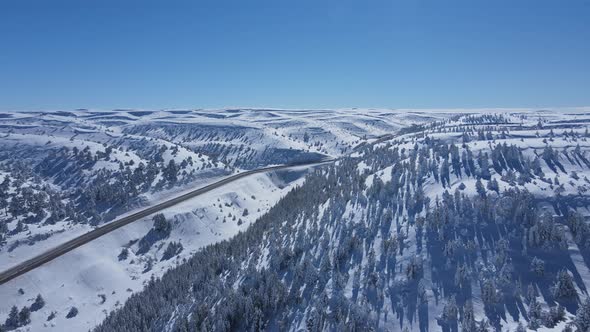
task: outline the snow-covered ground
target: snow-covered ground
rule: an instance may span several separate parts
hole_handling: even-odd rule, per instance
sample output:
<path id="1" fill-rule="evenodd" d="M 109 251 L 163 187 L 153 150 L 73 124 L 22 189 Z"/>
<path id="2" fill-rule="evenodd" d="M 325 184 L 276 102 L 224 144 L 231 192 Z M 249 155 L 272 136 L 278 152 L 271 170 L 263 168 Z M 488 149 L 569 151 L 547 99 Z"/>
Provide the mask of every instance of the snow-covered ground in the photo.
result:
<path id="1" fill-rule="evenodd" d="M 387 135 L 397 134 L 377 144 L 376 148 L 396 149 L 407 158 L 411 150 L 426 146 L 433 140 L 457 147 L 459 162 L 464 166 L 463 154 L 469 152 L 475 161 L 480 154 L 520 153 L 523 160 L 540 159 L 540 172 L 530 182 L 520 177 L 521 171 L 500 165 L 489 165 L 489 177 L 482 181 L 450 166 L 447 182 L 439 179 L 444 171 L 442 152 L 431 150 L 425 159 L 412 161 L 429 172 L 421 188 L 432 206 L 448 192 L 476 196 L 479 181 L 493 196 L 511 188 L 525 189 L 541 201 L 549 201 L 557 195 L 579 199 L 578 212 L 589 216 L 587 195 L 590 188 L 590 144 L 586 128 L 590 120 L 590 108 L 546 109 L 408 110 L 363 109 L 315 110 L 142 110 L 9 113 L 0 119 L 0 180 L 14 177 L 15 158 L 29 162 L 33 175 L 25 171 L 19 193 L 28 185 L 35 193 L 50 189 L 65 194 L 59 198 L 65 203 L 76 202 L 75 187 L 81 184 L 90 184 L 107 170 L 109 175 L 130 174 L 151 161 L 160 172 L 124 207 L 96 211 L 106 214 L 103 222 L 237 172 L 262 166 L 348 155 L 359 159 L 355 170 L 366 175 L 364 196 L 381 183 L 391 187 L 392 182 L 407 179 L 407 172 L 397 179 L 395 165 L 368 160 L 361 146 Z M 0 312 L 0 322 L 4 320 L 13 304 L 19 308 L 32 303 L 38 293 L 44 297 L 47 306 L 32 313 L 31 323 L 21 329 L 61 331 L 65 329 L 86 330 L 96 326 L 112 310 L 122 305 L 131 294 L 139 292 L 152 276 L 158 277 L 207 245 L 232 238 L 262 215 L 290 190 L 304 181 L 303 170 L 253 175 L 163 211 L 173 227 L 170 235 L 156 240 L 145 250 L 139 246 L 154 225 L 150 217 L 126 226 L 67 254 L 0 287 Z M 91 229 L 93 224 L 67 217 L 54 223 L 44 222 L 51 214 L 34 223 L 23 221 L 32 216 L 0 212 L 0 218 L 9 227 L 0 251 L 0 269 L 4 269 Z M 416 256 L 424 261 L 423 279 L 430 320 L 427 326 L 435 329 L 445 302 L 439 301 L 437 273 L 429 268 L 431 258 L 417 246 L 417 234 L 407 210 L 401 208 L 394 221 L 403 232 L 404 253 L 397 260 L 401 267 L 413 263 Z M 420 330 L 424 322 L 417 322 L 418 312 L 405 318 L 388 319 L 397 309 L 389 302 L 380 313 L 381 328 Z M 586 294 L 588 269 L 576 243 L 569 241 L 569 253 L 582 283 L 576 285 L 579 294 Z M 344 213 L 350 223 L 361 223 L 368 212 L 349 202 Z M 478 319 L 486 316 L 479 285 L 473 284 L 473 308 Z M 171 243 L 181 243 L 183 250 L 166 260 L 163 254 Z M 58 161 L 66 169 L 74 169 L 75 180 L 47 165 Z M 369 246 L 376 256 L 381 255 L 382 238 L 378 235 Z M 172 160 L 185 168 L 175 169 L 174 181 L 169 180 L 168 166 Z M 508 314 L 501 326 L 512 329 L 519 323 Z M 258 268 L 268 267 L 270 254 L 267 246 Z M 73 305 L 80 310 L 75 318 L 64 317 Z M 346 297 L 353 296 L 352 277 L 345 288 Z M 8 198 L 18 190 L 12 182 L 7 188 Z M 326 229 L 335 241 L 340 228 Z M 395 275 L 394 286 L 405 281 L 403 274 Z M 91 163 L 86 155 L 71 153 L 74 148 L 78 151 L 90 151 Z M 319 260 L 324 251 L 318 247 L 312 255 Z M 294 327 L 305 328 L 303 315 Z M 415 195 L 416 188 L 409 186 L 406 195 Z M 319 208 L 321 220 L 328 202 Z M 54 311 L 57 317 L 47 322 L 47 316 Z M 128 254 L 124 260 L 119 257 L 125 247 Z M 15 232 L 20 222 L 24 222 L 24 230 Z M 358 269 L 365 269 L 366 257 Z M 298 220 L 293 229 L 305 224 Z M 478 263 L 489 264 L 481 256 Z M 480 172 L 481 164 L 471 168 Z"/>
<path id="2" fill-rule="evenodd" d="M 177 205 L 164 211 L 166 218 L 171 221 L 172 229 L 171 235 L 150 248 L 149 252 L 135 256 L 137 245 L 132 246 L 127 260 L 119 260 L 118 256 L 123 248 L 146 235 L 153 226 L 152 219 L 148 217 L 116 230 L 22 276 L 0 286 L 0 309 L 4 318 L 13 305 L 20 307 L 32 304 L 37 294 L 41 294 L 47 304 L 40 310 L 32 313 L 31 322 L 24 330 L 62 331 L 66 329 L 77 331 L 88 330 L 100 322 L 107 313 L 121 305 L 134 292 L 139 291 L 152 276 L 159 277 L 169 268 L 177 264 L 204 246 L 229 238 L 244 230 L 289 190 L 300 183 L 302 179 L 298 173 L 295 181 L 284 180 L 293 178 L 294 173 L 305 172 L 305 167 L 299 170 L 252 175 Z M 178 255 L 168 260 L 162 260 L 162 254 L 169 242 L 180 242 L 184 248 Z M 68 319 L 66 315 L 72 306 L 78 308 L 80 313 L 75 317 Z M 50 322 L 46 319 L 53 311 L 57 315 Z M 146 272 L 146 263 L 152 261 L 150 270 Z M 38 245 L 39 251 L 47 248 Z M 229 216 L 237 216 L 236 221 Z M 19 289 L 23 290 L 24 294 L 19 294 Z M 240 226 L 237 219 L 243 222 Z M 243 216 L 247 208 L 248 214 Z"/>
<path id="3" fill-rule="evenodd" d="M 178 165 L 189 162 L 178 174 L 174 185 L 157 185 L 165 179 L 165 171 L 158 173 L 143 191 L 124 206 L 97 208 L 97 213 L 103 216 L 100 224 L 131 213 L 138 209 L 215 181 L 240 170 L 327 156 L 336 157 L 346 153 L 364 140 L 393 132 L 406 124 L 428 120 L 377 110 L 332 110 L 318 111 L 296 110 L 171 110 L 161 111 L 139 110 L 100 111 L 86 110 L 43 112 L 5 112 L 0 119 L 0 182 L 8 178 L 6 205 L 0 215 L 7 228 L 0 240 L 0 269 L 4 270 L 94 228 L 97 223 L 86 222 L 91 216 L 82 214 L 51 218 L 62 209 L 41 208 L 41 213 L 29 214 L 10 209 L 13 197 L 21 197 L 29 187 L 47 202 L 57 200 L 67 209 L 82 207 L 75 190 L 84 185 L 91 187 L 101 173 L 118 174 L 126 169 L 132 172 L 152 162 L 162 171 L 172 160 Z M 169 237 L 157 241 L 148 251 L 138 254 L 138 244 L 128 245 L 145 236 L 153 226 L 150 218 L 132 224 L 105 236 L 0 287 L 1 298 L 9 300 L 0 303 L 0 320 L 4 319 L 13 305 L 20 307 L 28 305 L 37 294 L 42 294 L 47 304 L 43 309 L 32 313 L 32 323 L 26 327 L 35 330 L 43 326 L 61 330 L 72 325 L 76 330 L 92 328 L 108 312 L 120 305 L 132 292 L 139 290 L 152 275 L 158 276 L 175 264 L 205 245 L 230 238 L 266 211 L 288 190 L 303 180 L 304 170 L 251 176 L 167 210 L 164 215 L 173 223 L 173 230 Z M 162 261 L 162 254 L 171 242 L 182 244 L 183 250 L 171 259 Z M 65 315 L 73 305 L 80 311 L 77 317 L 66 320 Z M 127 260 L 117 258 L 125 245 L 130 248 Z M 47 317 L 54 311 L 57 317 L 47 322 Z"/>

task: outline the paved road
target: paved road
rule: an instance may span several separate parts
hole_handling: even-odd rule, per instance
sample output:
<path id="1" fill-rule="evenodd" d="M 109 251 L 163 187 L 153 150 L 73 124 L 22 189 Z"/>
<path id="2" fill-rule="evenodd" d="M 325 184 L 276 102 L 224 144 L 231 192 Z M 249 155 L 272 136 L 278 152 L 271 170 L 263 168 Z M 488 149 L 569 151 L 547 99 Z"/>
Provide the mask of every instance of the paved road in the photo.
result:
<path id="1" fill-rule="evenodd" d="M 247 171 L 234 175 L 230 176 L 219 181 L 194 190 L 187 193 L 150 207 L 125 217 L 116 220 L 73 239 L 0 273 L 0 285 L 5 283 L 54 259 L 72 250 L 104 235 L 128 224 L 172 206 L 247 176 L 254 174 L 298 167 L 320 165 L 335 162 L 340 158 L 334 159 L 326 159 L 322 161 L 300 163 L 268 167 Z M 393 138 L 397 135 L 394 134 L 387 134 L 379 136 L 375 141 L 369 143 L 362 143 L 351 150 L 353 152 L 365 145 L 374 145 Z"/>
<path id="2" fill-rule="evenodd" d="M 338 159 L 328 159 L 318 162 L 310 162 L 268 167 L 247 171 L 234 175 L 230 176 L 219 181 L 194 190 L 187 193 L 150 207 L 125 217 L 116 220 L 73 239 L 0 273 L 0 285 L 5 283 L 54 259 L 72 250 L 104 235 L 128 224 L 172 206 L 205 193 L 229 183 L 250 175 L 267 172 L 304 166 L 310 166 L 331 163 Z"/>

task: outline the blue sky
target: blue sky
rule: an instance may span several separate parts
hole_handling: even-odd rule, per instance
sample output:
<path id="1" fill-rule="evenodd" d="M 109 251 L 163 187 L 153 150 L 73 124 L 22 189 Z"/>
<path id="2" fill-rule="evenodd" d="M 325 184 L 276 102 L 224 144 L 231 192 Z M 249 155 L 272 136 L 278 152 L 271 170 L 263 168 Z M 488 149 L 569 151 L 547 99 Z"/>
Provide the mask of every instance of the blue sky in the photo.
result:
<path id="1" fill-rule="evenodd" d="M 229 106 L 248 106 L 297 108 L 358 107 L 412 108 L 590 106 L 590 1 L 575 0 L 559 1 L 536 0 L 394 1 L 301 0 L 177 1 L 51 1 L 5 0 L 0 2 L 0 110 L 99 108 L 213 108 Z"/>

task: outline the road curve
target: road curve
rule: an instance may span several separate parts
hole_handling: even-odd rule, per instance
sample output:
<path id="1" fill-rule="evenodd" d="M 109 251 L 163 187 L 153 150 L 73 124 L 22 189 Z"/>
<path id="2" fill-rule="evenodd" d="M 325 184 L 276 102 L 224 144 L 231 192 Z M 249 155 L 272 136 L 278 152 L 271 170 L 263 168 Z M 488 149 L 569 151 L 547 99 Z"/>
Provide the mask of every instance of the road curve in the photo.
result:
<path id="1" fill-rule="evenodd" d="M 0 285 L 1 285 L 38 267 L 72 250 L 119 228 L 145 217 L 212 190 L 232 182 L 250 175 L 267 172 L 303 166 L 311 166 L 332 163 L 338 159 L 328 159 L 317 162 L 308 162 L 267 167 L 254 170 L 245 171 L 231 176 L 163 202 L 144 209 L 130 215 L 113 221 L 77 237 L 19 264 L 0 273 Z"/>

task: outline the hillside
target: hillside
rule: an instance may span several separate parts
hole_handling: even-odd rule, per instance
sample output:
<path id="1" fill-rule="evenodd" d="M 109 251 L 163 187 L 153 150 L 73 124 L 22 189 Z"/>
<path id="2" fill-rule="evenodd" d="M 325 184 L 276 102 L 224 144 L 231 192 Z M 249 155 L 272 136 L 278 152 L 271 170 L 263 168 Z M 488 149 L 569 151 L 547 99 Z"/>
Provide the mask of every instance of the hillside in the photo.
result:
<path id="1" fill-rule="evenodd" d="M 187 330 L 366 330 L 455 331 L 574 329 L 584 332 L 588 327 L 589 237 L 588 216 L 588 113 L 512 111 L 495 114 L 458 114 L 448 120 L 436 121 L 374 146 L 368 145 L 333 165 L 316 170 L 306 178 L 305 183 L 290 192 L 244 232 L 231 239 L 206 247 L 184 263 L 151 281 L 142 292 L 133 295 L 124 306 L 107 317 L 96 331 Z"/>
<path id="2" fill-rule="evenodd" d="M 0 245 L 19 259 L 27 254 L 18 252 L 24 244 L 34 246 L 61 233 L 63 238 L 111 220 L 121 214 L 157 200 L 159 196 L 172 194 L 247 169 L 321 159 L 327 156 L 335 157 L 351 151 L 354 146 L 375 136 L 397 129 L 406 117 L 401 116 L 395 121 L 379 114 L 337 116 L 343 112 L 329 111 L 313 113 L 304 111 L 278 112 L 262 110 L 184 111 L 90 111 L 81 110 L 73 112 L 7 113 L 0 118 L 0 146 L 0 173 L 3 183 L 3 193 L 0 199 L 0 207 L 4 212 L 0 217 L 4 226 L 0 228 Z M 16 262 L 0 257 L 0 266 L 5 266 Z M 344 125 L 347 119 L 355 119 L 355 124 Z"/>
<path id="3" fill-rule="evenodd" d="M 0 210 L 0 268 L 4 270 L 68 240 L 138 209 L 242 171 L 269 165 L 297 162 L 344 155 L 352 152 L 353 148 L 376 141 L 378 137 L 397 130 L 406 124 L 430 121 L 432 116 L 364 110 L 300 111 L 221 110 L 217 111 L 121 111 L 105 112 L 80 110 L 75 112 L 7 113 L 1 117 L 0 181 L 1 185 Z M 85 330 L 97 325 L 108 312 L 122 305 L 129 296 L 142 289 L 151 276 L 159 277 L 169 269 L 189 258 L 204 246 L 227 239 L 246 229 L 291 189 L 303 182 L 307 168 L 256 175 L 164 211 L 165 223 L 156 223 L 152 216 L 109 234 L 20 277 L 0 286 L 0 297 L 10 299 L 0 304 L 0 321 L 4 321 L 14 305 L 20 310 L 31 305 L 39 293 L 46 301 L 44 308 L 31 312 L 31 321 L 23 327 L 37 329 L 42 327 L 58 331 L 66 327 Z M 75 317 L 65 317 L 73 306 L 80 310 Z M 442 119 L 449 116 L 443 113 L 434 117 Z M 224 149 L 208 149 L 222 144 Z"/>

